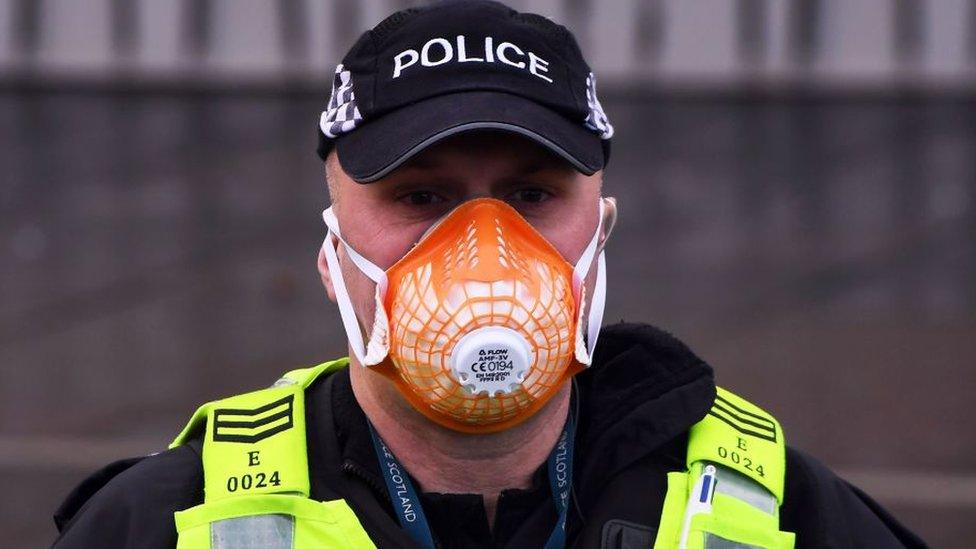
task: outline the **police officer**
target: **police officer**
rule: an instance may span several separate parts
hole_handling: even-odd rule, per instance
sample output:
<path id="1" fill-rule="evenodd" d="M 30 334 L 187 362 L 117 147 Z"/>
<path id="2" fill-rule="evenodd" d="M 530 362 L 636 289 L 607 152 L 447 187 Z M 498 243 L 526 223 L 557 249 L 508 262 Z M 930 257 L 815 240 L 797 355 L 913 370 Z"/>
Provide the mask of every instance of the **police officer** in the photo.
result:
<path id="1" fill-rule="evenodd" d="M 616 203 L 600 195 L 613 129 L 597 98 L 595 79 L 568 30 L 540 16 L 516 12 L 498 3 L 474 0 L 399 11 L 362 36 L 336 69 L 331 99 L 320 120 L 319 154 L 324 159 L 332 205 L 324 214 L 327 235 L 317 262 L 325 288 L 338 307 L 349 340 L 349 358 L 289 372 L 271 387 L 203 405 L 167 451 L 110 465 L 78 486 L 57 512 L 58 547 L 567 547 L 897 547 L 923 544 L 867 496 L 800 452 L 784 445 L 782 428 L 771 414 L 715 384 L 711 368 L 673 337 L 648 325 L 620 324 L 600 329 L 606 288 L 603 250 L 616 216 Z"/>

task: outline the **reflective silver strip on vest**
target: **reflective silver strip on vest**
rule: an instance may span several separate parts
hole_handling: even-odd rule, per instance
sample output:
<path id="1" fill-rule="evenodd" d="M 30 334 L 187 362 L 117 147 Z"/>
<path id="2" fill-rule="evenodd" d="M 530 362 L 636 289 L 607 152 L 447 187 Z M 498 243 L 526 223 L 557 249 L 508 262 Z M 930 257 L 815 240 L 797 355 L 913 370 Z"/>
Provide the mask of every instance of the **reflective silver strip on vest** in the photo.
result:
<path id="1" fill-rule="evenodd" d="M 709 549 L 762 549 L 762 548 L 752 545 L 728 540 L 711 533 L 706 533 L 704 548 Z"/>
<path id="2" fill-rule="evenodd" d="M 775 496 L 759 483 L 733 469 L 716 464 L 716 482 L 715 491 L 742 501 L 761 511 L 775 516 L 778 505 Z"/>
<path id="3" fill-rule="evenodd" d="M 294 517 L 282 514 L 269 514 L 240 517 L 211 522 L 211 549 L 293 549 L 294 533 Z"/>

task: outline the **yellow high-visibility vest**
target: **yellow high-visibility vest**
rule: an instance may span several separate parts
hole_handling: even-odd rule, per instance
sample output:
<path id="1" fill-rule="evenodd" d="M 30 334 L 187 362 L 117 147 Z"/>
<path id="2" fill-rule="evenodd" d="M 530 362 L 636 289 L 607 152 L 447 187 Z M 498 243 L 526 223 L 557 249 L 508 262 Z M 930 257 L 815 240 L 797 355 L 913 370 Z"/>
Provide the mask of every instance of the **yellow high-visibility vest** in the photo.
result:
<path id="1" fill-rule="evenodd" d="M 348 366 L 347 358 L 289 372 L 270 388 L 211 402 L 200 407 L 169 448 L 183 445 L 203 430 L 204 503 L 175 513 L 179 549 L 223 549 L 249 547 L 272 549 L 339 548 L 369 548 L 376 547 L 348 504 L 343 499 L 321 502 L 310 498 L 305 426 L 304 390 L 318 377 Z M 794 534 L 779 531 L 779 508 L 783 500 L 785 465 L 785 445 L 780 424 L 763 410 L 719 387 L 715 403 L 706 417 L 690 429 L 686 471 L 668 473 L 668 487 L 654 549 L 793 549 Z"/>

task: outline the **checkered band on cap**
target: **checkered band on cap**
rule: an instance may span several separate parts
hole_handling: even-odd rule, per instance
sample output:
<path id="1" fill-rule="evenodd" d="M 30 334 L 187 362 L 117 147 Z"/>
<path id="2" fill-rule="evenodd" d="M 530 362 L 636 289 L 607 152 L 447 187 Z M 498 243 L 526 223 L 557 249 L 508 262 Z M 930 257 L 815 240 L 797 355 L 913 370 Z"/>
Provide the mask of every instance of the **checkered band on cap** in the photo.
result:
<path id="1" fill-rule="evenodd" d="M 353 130 L 363 118 L 358 109 L 355 98 L 352 79 L 350 71 L 344 69 L 343 64 L 339 64 L 336 68 L 329 105 L 326 111 L 322 112 L 320 119 L 320 130 L 329 138 L 334 138 Z"/>
<path id="2" fill-rule="evenodd" d="M 596 76 L 591 71 L 587 78 L 587 86 L 586 95 L 589 108 L 589 113 L 585 121 L 586 127 L 599 133 L 601 138 L 605 140 L 610 139 L 615 131 L 603 109 L 596 92 Z"/>

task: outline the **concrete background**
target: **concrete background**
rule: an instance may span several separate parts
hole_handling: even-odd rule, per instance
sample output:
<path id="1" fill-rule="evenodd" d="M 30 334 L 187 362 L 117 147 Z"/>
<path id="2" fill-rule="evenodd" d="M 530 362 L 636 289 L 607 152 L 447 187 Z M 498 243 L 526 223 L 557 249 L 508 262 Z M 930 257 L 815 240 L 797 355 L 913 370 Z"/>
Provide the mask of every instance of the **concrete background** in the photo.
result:
<path id="1" fill-rule="evenodd" d="M 976 531 L 976 421 L 970 413 L 976 386 L 976 0 L 827 0 L 690 2 L 685 0 L 517 0 L 512 4 L 554 17 L 573 29 L 599 78 L 602 101 L 617 130 L 606 190 L 619 198 L 621 218 L 608 254 L 610 289 L 606 320 L 649 321 L 675 333 L 715 367 L 719 382 L 762 404 L 782 420 L 789 442 L 813 454 L 874 496 L 936 547 L 969 547 Z M 359 33 L 396 8 L 423 3 L 409 0 L 0 0 L 0 486 L 0 536 L 9 547 L 44 546 L 55 537 L 50 515 L 70 487 L 109 460 L 162 450 L 200 402 L 269 384 L 280 372 L 343 354 L 342 325 L 321 289 L 313 261 L 324 233 L 319 214 L 327 202 L 321 164 L 312 151 L 334 64 Z"/>

